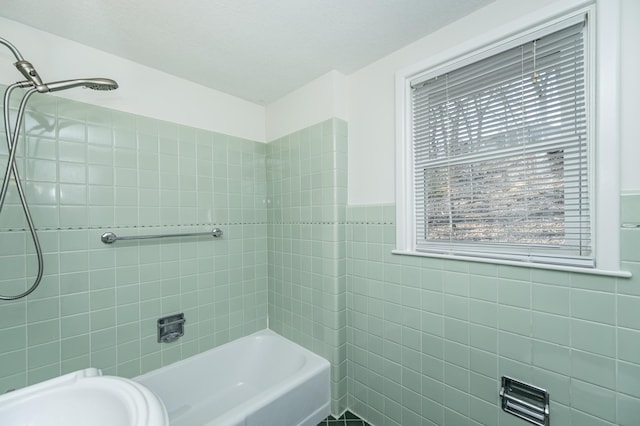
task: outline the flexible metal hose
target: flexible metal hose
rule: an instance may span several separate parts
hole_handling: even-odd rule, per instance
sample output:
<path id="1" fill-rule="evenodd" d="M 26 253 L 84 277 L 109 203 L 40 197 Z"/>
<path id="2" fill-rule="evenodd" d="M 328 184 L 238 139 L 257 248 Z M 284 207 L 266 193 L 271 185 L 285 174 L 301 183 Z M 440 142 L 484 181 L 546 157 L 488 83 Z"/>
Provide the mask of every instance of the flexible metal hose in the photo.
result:
<path id="1" fill-rule="evenodd" d="M 29 89 L 24 95 L 20 103 L 13 133 L 11 132 L 9 108 L 10 98 L 11 92 L 18 87 L 25 87 L 24 83 L 16 83 L 7 87 L 4 96 L 4 115 L 5 131 L 8 149 L 8 159 L 2 186 L 0 190 L 0 214 L 4 203 L 11 177 L 13 175 L 20 200 L 36 251 L 38 265 L 38 269 L 36 277 L 32 285 L 24 292 L 14 296 L 10 296 L 0 295 L 0 300 L 15 300 L 26 296 L 33 292 L 39 285 L 43 276 L 44 264 L 41 246 L 35 229 L 26 199 L 15 160 L 20 131 L 27 102 L 32 95 L 37 92 L 36 88 Z"/>

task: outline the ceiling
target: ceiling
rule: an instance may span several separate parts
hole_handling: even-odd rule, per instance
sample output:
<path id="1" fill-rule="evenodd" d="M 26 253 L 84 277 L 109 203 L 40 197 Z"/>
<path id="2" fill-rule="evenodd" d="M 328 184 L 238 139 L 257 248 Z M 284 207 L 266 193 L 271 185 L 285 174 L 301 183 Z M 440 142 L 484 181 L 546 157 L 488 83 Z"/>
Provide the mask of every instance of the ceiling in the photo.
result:
<path id="1" fill-rule="evenodd" d="M 267 104 L 334 69 L 346 75 L 462 17 L 495 0 L 180 0 L 28 0 L 12 1 L 0 0 L 0 16 L 25 24 L 241 98 L 261 104 Z"/>

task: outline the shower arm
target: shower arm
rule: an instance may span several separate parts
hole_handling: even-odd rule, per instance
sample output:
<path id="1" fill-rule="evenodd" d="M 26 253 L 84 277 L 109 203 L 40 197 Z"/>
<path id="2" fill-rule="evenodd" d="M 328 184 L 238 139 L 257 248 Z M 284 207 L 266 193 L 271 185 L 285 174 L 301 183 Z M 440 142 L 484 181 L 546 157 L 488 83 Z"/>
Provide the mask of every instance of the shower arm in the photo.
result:
<path id="1" fill-rule="evenodd" d="M 20 61 L 24 61 L 24 58 L 15 46 L 7 40 L 1 37 L 0 38 L 0 44 L 2 44 L 8 48 L 13 54 L 16 58 L 18 62 Z"/>

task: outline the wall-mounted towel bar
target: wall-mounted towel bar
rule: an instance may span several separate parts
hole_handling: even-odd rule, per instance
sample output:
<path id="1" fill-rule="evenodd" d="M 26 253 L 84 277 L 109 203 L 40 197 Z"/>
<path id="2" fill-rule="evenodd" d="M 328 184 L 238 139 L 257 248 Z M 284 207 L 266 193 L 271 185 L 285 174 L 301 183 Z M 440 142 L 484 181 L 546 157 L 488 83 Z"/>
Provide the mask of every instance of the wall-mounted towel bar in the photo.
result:
<path id="1" fill-rule="evenodd" d="M 131 240 L 152 239 L 161 238 L 178 237 L 201 236 L 205 236 L 220 237 L 223 235 L 223 231 L 218 228 L 213 228 L 211 232 L 190 233 L 172 234 L 150 235 L 127 236 L 123 237 L 118 237 L 115 233 L 111 232 L 106 232 L 101 235 L 101 241 L 106 244 L 110 244 L 115 242 L 119 240 Z"/>

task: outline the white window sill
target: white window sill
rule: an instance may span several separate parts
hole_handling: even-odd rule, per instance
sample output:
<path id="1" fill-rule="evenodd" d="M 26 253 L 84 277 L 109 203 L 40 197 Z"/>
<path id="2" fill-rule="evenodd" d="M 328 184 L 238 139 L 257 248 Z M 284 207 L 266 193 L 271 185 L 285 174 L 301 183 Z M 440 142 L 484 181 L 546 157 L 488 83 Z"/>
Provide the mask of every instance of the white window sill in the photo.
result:
<path id="1" fill-rule="evenodd" d="M 444 259 L 462 261 L 476 262 L 533 268 L 586 274 L 624 278 L 629 278 L 633 275 L 627 271 L 607 270 L 592 268 L 587 268 L 559 265 L 526 262 L 468 256 L 420 252 L 400 250 L 392 250 L 392 254 Z"/>

